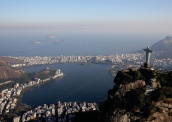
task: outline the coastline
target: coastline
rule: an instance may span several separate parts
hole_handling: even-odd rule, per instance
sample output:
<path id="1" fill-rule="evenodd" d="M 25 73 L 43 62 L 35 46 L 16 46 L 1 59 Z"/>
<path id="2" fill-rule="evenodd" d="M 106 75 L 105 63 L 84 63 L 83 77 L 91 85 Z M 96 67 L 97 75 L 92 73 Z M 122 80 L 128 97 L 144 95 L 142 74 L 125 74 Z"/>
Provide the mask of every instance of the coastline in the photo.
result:
<path id="1" fill-rule="evenodd" d="M 5 119 L 8 121 L 10 120 L 11 121 L 13 120 L 11 119 L 17 116 L 22 115 L 25 110 L 25 112 L 31 109 L 33 109 L 33 106 L 28 105 L 24 103 L 22 103 L 23 95 L 24 95 L 26 91 L 33 89 L 36 87 L 38 87 L 42 85 L 43 84 L 50 82 L 52 80 L 63 78 L 65 75 L 65 74 L 61 72 L 60 74 L 56 74 L 52 76 L 49 76 L 51 77 L 43 80 L 39 80 L 42 81 L 37 84 L 31 85 L 33 86 L 28 86 L 22 89 L 19 95 L 11 96 L 10 99 L 13 98 L 17 99 L 16 105 L 15 105 L 14 109 L 9 109 L 9 112 L 8 113 L 4 111 L 8 110 L 4 108 L 6 107 L 4 107 L 3 114 L 2 112 L 1 116 L 6 115 Z M 28 80 L 27 84 L 29 82 Z M 58 71 L 60 71 L 59 69 Z M 23 85 L 22 83 L 21 85 Z M 10 89 L 9 87 L 8 89 Z M 9 101 L 8 99 L 7 101 Z M 18 85 L 19 87 L 19 84 Z"/>
<path id="2" fill-rule="evenodd" d="M 17 104 L 14 110 L 13 109 L 13 113 L 20 113 L 21 112 L 20 109 L 27 109 L 25 108 L 29 107 L 31 111 L 33 109 L 37 106 L 33 106 L 23 103 L 22 102 L 23 96 L 25 93 L 26 92 L 30 90 L 36 88 L 34 87 L 38 87 L 42 85 L 51 81 L 52 79 L 51 77 L 51 79 L 43 82 L 39 84 L 37 84 L 33 86 L 27 88 L 23 90 L 19 96 L 17 96 L 18 102 L 17 100 Z M 60 76 L 53 79 L 53 81 L 55 79 L 59 79 L 64 77 L 65 75 L 65 74 L 62 76 Z M 16 117 L 12 115 L 11 115 L 11 117 Z M 22 114 L 21 115 L 22 117 Z"/>
<path id="3" fill-rule="evenodd" d="M 38 84 L 34 86 L 28 88 L 24 90 L 23 91 L 19 97 L 18 96 L 19 100 L 17 106 L 14 111 L 16 111 L 13 113 L 19 113 L 23 111 L 25 110 L 23 109 L 28 109 L 25 111 L 27 111 L 38 106 L 39 106 L 39 105 L 31 106 L 28 105 L 30 104 L 26 105 L 25 103 L 22 103 L 22 100 L 23 96 L 26 92 L 27 91 L 31 89 L 33 89 L 37 87 L 38 85 L 38 87 L 44 83 L 40 83 L 42 84 Z M 105 97 L 103 98 L 97 99 L 96 102 L 96 104 L 98 100 L 99 101 L 101 99 L 107 98 Z M 47 67 L 45 66 L 41 66 L 43 67 L 39 69 L 41 69 Z M 44 103 L 43 101 L 41 104 L 40 103 L 41 107 Z M 86 101 L 89 102 L 95 102 L 93 101 Z M 57 66 L 56 68 L 60 68 L 61 70 L 61 68 Z M 48 81 L 44 82 L 46 83 L 50 82 Z M 21 114 L 16 114 L 18 115 L 23 115 Z M 17 115 L 15 114 L 14 114 L 15 117 Z M 100 65 L 96 65 L 96 67 L 98 66 Z M 77 65 L 76 63 L 74 66 Z M 83 65 L 82 67 L 84 68 Z M 105 71 L 108 73 L 106 70 Z M 50 67 L 49 65 L 48 67 Z M 58 78 L 60 78 L 59 76 Z M 45 80 L 45 77 L 44 78 Z"/>

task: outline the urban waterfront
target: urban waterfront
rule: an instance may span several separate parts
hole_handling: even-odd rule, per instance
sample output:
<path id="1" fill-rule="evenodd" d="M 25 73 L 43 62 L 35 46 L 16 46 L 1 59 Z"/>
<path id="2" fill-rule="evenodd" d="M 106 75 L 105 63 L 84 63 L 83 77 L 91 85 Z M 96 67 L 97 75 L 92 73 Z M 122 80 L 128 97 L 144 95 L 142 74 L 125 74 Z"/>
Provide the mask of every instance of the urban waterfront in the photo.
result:
<path id="1" fill-rule="evenodd" d="M 53 80 L 40 86 L 28 91 L 24 94 L 22 102 L 27 104 L 29 105 L 36 106 L 40 105 L 47 104 L 55 103 L 59 101 L 64 102 L 70 102 L 79 101 L 84 102 L 82 101 L 91 102 L 97 101 L 107 97 L 107 91 L 112 88 L 114 84 L 113 81 L 114 77 L 111 76 L 108 72 L 107 68 L 111 66 L 112 65 L 98 64 L 91 64 L 88 66 L 84 65 L 72 64 L 55 64 L 51 65 L 46 65 L 30 67 L 26 68 L 26 72 L 38 72 L 48 67 L 51 69 L 61 69 L 61 70 L 66 76 L 62 78 L 55 80 Z"/>

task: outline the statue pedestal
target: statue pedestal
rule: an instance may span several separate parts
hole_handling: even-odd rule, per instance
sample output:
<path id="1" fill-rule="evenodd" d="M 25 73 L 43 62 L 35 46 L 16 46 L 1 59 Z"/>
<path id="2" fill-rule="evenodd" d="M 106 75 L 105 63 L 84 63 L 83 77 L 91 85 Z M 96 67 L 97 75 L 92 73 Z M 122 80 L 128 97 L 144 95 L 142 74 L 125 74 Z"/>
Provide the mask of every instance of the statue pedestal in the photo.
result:
<path id="1" fill-rule="evenodd" d="M 144 66 L 146 68 L 150 68 L 150 64 L 145 63 Z"/>

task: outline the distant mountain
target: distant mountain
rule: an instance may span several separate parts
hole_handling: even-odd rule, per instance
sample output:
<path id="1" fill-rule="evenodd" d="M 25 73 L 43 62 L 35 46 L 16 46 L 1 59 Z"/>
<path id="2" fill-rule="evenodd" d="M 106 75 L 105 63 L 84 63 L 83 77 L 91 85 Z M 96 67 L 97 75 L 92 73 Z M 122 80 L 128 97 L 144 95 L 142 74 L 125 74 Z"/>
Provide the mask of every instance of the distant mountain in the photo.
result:
<path id="1" fill-rule="evenodd" d="M 162 56 L 161 54 L 158 58 L 172 58 L 172 54 L 171 56 L 172 50 L 172 37 L 168 36 L 166 38 L 159 41 L 154 44 L 149 48 L 152 50 L 154 51 L 152 52 L 162 52 Z M 141 53 L 145 52 L 142 50 L 140 50 L 135 52 L 133 53 Z"/>
<path id="2" fill-rule="evenodd" d="M 154 44 L 150 47 L 153 51 L 159 51 L 170 52 L 168 51 L 172 52 L 172 37 L 168 36 L 166 38 L 159 41 Z"/>

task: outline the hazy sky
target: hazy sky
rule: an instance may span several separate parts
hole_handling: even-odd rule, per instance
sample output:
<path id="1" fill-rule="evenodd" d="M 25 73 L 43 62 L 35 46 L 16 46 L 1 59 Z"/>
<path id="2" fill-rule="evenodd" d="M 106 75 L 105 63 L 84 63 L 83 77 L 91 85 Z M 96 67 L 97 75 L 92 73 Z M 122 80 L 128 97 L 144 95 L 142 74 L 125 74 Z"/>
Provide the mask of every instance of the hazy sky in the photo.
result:
<path id="1" fill-rule="evenodd" d="M 118 33 L 165 33 L 170 34 L 172 31 L 172 0 L 0 0 L 0 32 L 4 31 L 17 30 L 56 30 L 63 31 L 67 30 L 84 31 L 110 31 Z"/>

